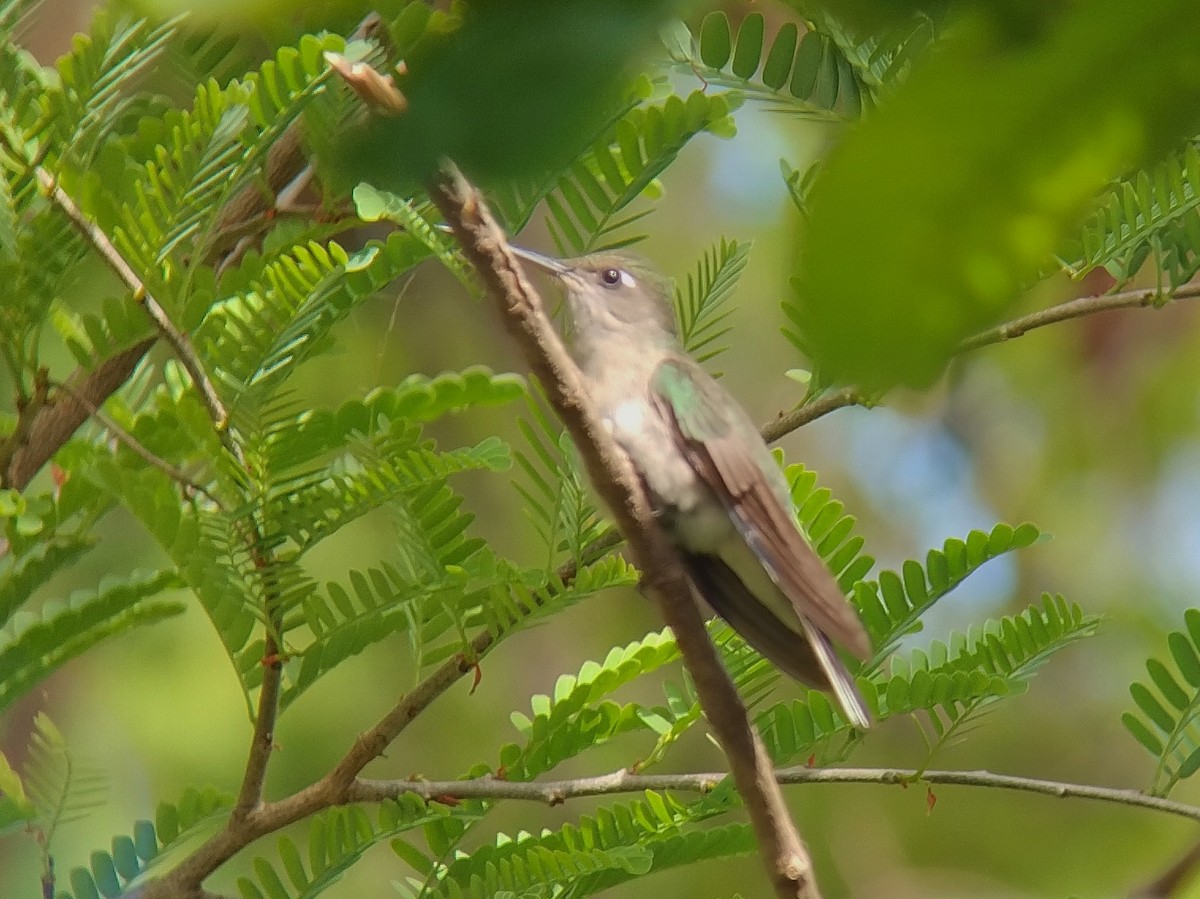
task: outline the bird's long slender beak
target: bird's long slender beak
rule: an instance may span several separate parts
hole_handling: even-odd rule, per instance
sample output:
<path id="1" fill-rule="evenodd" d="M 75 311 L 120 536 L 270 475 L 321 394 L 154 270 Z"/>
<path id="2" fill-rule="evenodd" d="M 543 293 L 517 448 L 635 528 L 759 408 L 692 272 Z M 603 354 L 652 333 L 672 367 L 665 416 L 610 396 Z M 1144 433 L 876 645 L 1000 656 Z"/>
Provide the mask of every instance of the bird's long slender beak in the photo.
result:
<path id="1" fill-rule="evenodd" d="M 569 273 L 571 269 L 558 260 L 518 246 L 510 245 L 512 252 L 519 258 L 526 261 L 555 276 L 561 276 Z"/>
<path id="2" fill-rule="evenodd" d="M 516 245 L 508 244 L 511 251 L 519 258 L 531 263 L 544 271 L 554 275 L 563 275 L 569 273 L 572 269 L 556 259 Z M 439 224 L 435 226 L 438 230 L 448 234 L 453 233 L 453 229 L 448 224 Z"/>

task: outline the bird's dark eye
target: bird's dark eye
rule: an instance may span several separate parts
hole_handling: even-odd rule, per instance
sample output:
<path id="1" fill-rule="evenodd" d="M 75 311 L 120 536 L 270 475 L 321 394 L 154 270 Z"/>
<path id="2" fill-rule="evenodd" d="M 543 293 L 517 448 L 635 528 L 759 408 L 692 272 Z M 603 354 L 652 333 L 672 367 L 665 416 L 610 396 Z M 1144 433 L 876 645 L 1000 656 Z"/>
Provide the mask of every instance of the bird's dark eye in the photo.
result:
<path id="1" fill-rule="evenodd" d="M 622 280 L 622 274 L 620 270 L 615 268 L 610 268 L 600 271 L 600 277 L 601 282 L 605 287 L 613 288 L 619 285 Z"/>

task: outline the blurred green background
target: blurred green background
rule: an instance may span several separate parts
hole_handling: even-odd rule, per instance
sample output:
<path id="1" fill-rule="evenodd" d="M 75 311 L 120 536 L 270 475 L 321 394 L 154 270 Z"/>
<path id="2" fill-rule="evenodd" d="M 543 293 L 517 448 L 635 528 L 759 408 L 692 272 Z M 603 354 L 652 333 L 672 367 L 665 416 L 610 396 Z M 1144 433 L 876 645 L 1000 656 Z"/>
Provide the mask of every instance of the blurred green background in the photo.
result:
<path id="1" fill-rule="evenodd" d="M 1114 312 L 1048 328 L 964 357 L 928 392 L 894 392 L 882 408 L 840 410 L 783 440 L 786 456 L 816 469 L 858 521 L 882 568 L 976 529 L 1031 520 L 1055 539 L 993 562 L 938 606 L 916 646 L 995 613 L 1017 611 L 1049 590 L 1105 617 L 1098 636 L 1064 652 L 1038 675 L 1028 695 L 1003 703 L 965 743 L 946 752 L 935 764 L 1137 789 L 1150 784 L 1151 761 L 1120 724 L 1128 687 L 1195 599 L 1200 581 L 1200 309 L 1183 302 L 1167 309 Z M 1134 809 L 977 789 L 941 787 L 931 810 L 923 788 L 811 785 L 787 790 L 830 898 L 1120 896 L 1159 873 L 1198 838 L 1194 823 Z M 198 608 L 187 616 L 106 644 L 77 661 L 0 721 L 0 749 L 20 760 L 35 711 L 47 710 L 84 761 L 107 770 L 112 786 L 105 807 L 61 832 L 56 854 L 61 867 L 82 863 L 101 835 L 121 832 L 190 783 L 236 791 L 250 731 L 246 710 L 221 648 Z M 781 156 L 799 168 L 825 146 L 826 129 L 745 106 L 737 114 L 739 134 L 730 142 L 703 135 L 670 170 L 642 252 L 679 278 L 721 235 L 755 241 L 750 263 L 738 289 L 729 352 L 720 360 L 727 384 L 761 422 L 798 403 L 802 388 L 784 376 L 796 355 L 779 330 L 797 227 L 777 163 Z M 651 605 L 633 592 L 597 597 L 511 638 L 484 662 L 482 682 L 472 695 L 465 680 L 443 697 L 367 772 L 370 776 L 453 778 L 516 736 L 507 716 L 582 663 L 661 626 Z M 415 372 L 431 374 L 480 362 L 502 372 L 523 370 L 492 309 L 469 298 L 450 276 L 429 263 L 339 328 L 339 353 L 303 373 L 312 401 L 328 404 Z M 350 742 L 414 682 L 405 641 L 399 639 L 372 649 L 311 690 L 282 722 L 268 790 L 279 796 L 322 775 Z M 749 856 L 669 874 L 611 892 L 611 896 L 766 896 L 758 858 Z M 477 515 L 479 533 L 520 558 L 532 532 L 503 476 L 479 474 L 457 479 Z M 54 0 L 41 8 L 25 42 L 41 59 L 51 60 L 88 18 L 88 4 Z M 908 767 L 924 754 L 916 730 L 894 719 L 871 735 L 854 763 Z M 32 841 L 12 834 L 0 843 L 0 896 L 36 896 L 39 859 Z M 594 805 L 583 799 L 554 809 L 511 802 L 493 814 L 491 831 L 535 830 L 583 815 Z M 386 896 L 404 869 L 385 847 L 378 848 L 331 895 Z M 350 545 L 385 557 L 390 531 L 369 517 L 320 549 L 333 575 Z M 130 557 L 153 560 L 155 551 L 131 517 L 119 512 L 108 518 L 107 552 L 128 570 Z M 440 433 L 465 441 L 514 434 L 511 406 L 444 422 Z M 601 748 L 563 767 L 562 776 L 601 773 L 632 764 L 647 747 L 632 740 Z M 716 770 L 723 764 L 718 751 L 696 732 L 670 760 L 668 770 Z M 1023 311 L 1109 286 L 1100 278 L 1079 284 L 1051 281 L 1021 301 Z M 62 591 L 93 582 L 106 571 L 102 555 L 93 555 Z M 1199 787 L 1184 781 L 1173 796 L 1200 803 Z M 208 883 L 212 889 L 234 892 L 228 870 Z M 545 235 L 532 227 L 521 242 L 547 249 Z"/>

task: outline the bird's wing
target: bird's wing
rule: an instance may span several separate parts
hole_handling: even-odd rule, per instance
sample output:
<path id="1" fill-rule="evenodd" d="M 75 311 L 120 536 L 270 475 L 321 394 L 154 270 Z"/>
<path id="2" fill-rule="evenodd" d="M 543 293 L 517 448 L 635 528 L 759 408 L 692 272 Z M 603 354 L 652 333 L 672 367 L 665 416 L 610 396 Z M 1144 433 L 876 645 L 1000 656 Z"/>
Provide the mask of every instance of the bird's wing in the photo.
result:
<path id="1" fill-rule="evenodd" d="M 666 420 L 671 423 L 678 446 L 701 477 L 715 490 L 743 539 L 792 606 L 800 622 L 819 631 L 863 659 L 870 654 L 871 646 L 864 628 L 834 578 L 799 530 L 789 502 L 772 483 L 769 473 L 778 471 L 774 461 L 746 414 L 700 366 L 688 358 L 676 357 L 660 363 L 651 381 L 651 398 Z"/>

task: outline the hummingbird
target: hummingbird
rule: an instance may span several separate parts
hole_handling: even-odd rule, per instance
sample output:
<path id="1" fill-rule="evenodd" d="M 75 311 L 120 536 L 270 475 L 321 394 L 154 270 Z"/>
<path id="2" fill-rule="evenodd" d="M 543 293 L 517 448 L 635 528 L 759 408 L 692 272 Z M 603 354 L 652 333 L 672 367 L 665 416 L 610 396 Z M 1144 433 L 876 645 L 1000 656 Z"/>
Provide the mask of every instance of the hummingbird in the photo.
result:
<path id="1" fill-rule="evenodd" d="M 658 519 L 677 548 L 694 589 L 749 644 L 794 679 L 833 693 L 849 724 L 864 730 L 872 719 L 851 675 L 833 647 L 836 642 L 861 659 L 870 655 L 870 641 L 852 606 L 799 527 L 786 480 L 746 411 L 685 350 L 677 335 L 669 281 L 636 255 L 608 251 L 562 261 L 513 246 L 514 254 L 552 276 L 564 290 L 570 318 L 570 352 L 583 375 L 586 391 L 615 442 L 626 452 L 645 488 Z"/>

